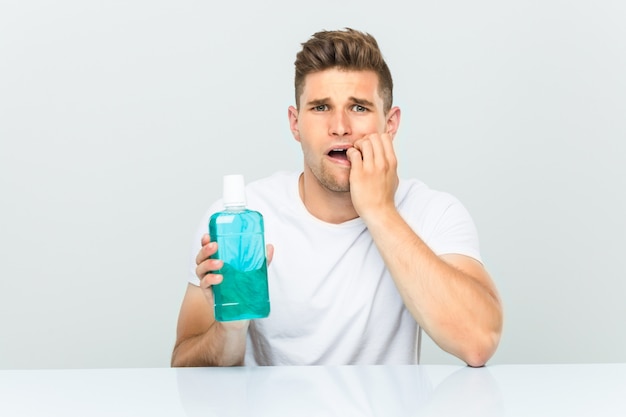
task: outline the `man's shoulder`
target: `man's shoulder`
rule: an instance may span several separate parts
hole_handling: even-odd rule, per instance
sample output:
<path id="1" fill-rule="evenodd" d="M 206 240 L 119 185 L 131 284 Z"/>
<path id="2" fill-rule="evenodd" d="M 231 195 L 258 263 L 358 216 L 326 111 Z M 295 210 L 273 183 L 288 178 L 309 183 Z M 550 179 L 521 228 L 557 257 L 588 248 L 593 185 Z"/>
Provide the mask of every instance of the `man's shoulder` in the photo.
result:
<path id="1" fill-rule="evenodd" d="M 431 188 L 423 182 L 416 179 L 401 179 L 396 196 L 396 205 L 403 214 L 438 216 L 446 212 L 452 207 L 462 206 L 462 203 L 452 194 L 448 192 Z"/>
<path id="2" fill-rule="evenodd" d="M 262 178 L 256 179 L 250 182 L 247 187 L 252 191 L 279 186 L 287 187 L 294 183 L 298 179 L 299 173 L 294 171 L 277 171 L 270 175 Z"/>
<path id="3" fill-rule="evenodd" d="M 400 180 L 396 196 L 396 198 L 400 201 L 407 199 L 415 201 L 416 200 L 428 201 L 433 199 L 450 201 L 457 199 L 453 195 L 445 191 L 434 189 L 418 179 L 410 178 L 404 178 Z"/>
<path id="4" fill-rule="evenodd" d="M 299 172 L 279 171 L 268 176 L 249 182 L 246 188 L 246 195 L 249 207 L 252 208 L 255 206 L 265 207 L 266 206 L 282 206 L 293 201 L 295 195 L 297 195 L 297 185 L 299 176 Z"/>

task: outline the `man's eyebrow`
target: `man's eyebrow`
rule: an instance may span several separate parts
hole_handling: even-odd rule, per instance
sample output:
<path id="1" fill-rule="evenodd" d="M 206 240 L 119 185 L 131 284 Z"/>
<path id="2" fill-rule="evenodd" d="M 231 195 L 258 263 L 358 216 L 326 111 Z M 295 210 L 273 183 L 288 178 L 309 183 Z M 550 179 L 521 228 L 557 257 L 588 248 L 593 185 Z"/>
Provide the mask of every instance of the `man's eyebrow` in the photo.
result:
<path id="1" fill-rule="evenodd" d="M 374 107 L 374 103 L 370 101 L 365 99 L 361 99 L 354 97 L 350 97 L 350 100 L 356 104 L 361 105 L 367 107 Z"/>
<path id="2" fill-rule="evenodd" d="M 327 104 L 330 99 L 328 98 L 320 98 L 322 99 L 318 99 L 312 100 L 307 102 L 306 105 L 310 107 L 314 107 Z"/>
<path id="3" fill-rule="evenodd" d="M 361 105 L 367 107 L 374 107 L 374 103 L 368 100 L 355 97 L 350 97 L 349 100 L 353 103 L 359 105 Z M 328 104 L 329 100 L 331 99 L 327 97 L 327 98 L 316 99 L 308 101 L 305 105 L 312 107 Z"/>

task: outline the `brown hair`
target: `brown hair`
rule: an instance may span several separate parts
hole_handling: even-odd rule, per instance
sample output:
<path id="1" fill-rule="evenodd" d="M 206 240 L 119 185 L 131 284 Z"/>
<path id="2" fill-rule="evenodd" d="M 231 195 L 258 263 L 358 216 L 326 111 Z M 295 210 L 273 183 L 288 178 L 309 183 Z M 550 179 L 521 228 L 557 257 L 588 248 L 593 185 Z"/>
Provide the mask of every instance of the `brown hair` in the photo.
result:
<path id="1" fill-rule="evenodd" d="M 303 91 L 306 75 L 332 68 L 338 68 L 346 70 L 371 70 L 377 74 L 379 81 L 379 93 L 383 99 L 385 113 L 389 111 L 392 105 L 393 97 L 393 83 L 391 74 L 374 37 L 369 34 L 348 28 L 344 30 L 332 31 L 321 31 L 316 33 L 306 42 L 302 44 L 302 50 L 297 54 L 295 64 L 295 91 L 296 105 L 299 109 L 299 99 Z"/>

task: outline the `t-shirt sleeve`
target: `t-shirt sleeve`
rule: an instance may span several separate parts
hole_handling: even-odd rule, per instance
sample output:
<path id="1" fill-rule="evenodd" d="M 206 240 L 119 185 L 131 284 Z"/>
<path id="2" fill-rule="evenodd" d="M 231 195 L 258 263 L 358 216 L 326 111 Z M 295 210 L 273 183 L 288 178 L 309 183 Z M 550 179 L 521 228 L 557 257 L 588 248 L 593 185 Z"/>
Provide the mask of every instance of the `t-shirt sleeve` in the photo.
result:
<path id="1" fill-rule="evenodd" d="M 478 234 L 473 220 L 467 209 L 458 199 L 451 195 L 446 193 L 440 193 L 437 197 L 432 200 L 428 208 L 428 215 L 429 220 L 424 228 L 425 232 L 423 238 L 428 245 L 437 255 L 452 254 L 462 254 L 473 258 L 481 262 Z"/>

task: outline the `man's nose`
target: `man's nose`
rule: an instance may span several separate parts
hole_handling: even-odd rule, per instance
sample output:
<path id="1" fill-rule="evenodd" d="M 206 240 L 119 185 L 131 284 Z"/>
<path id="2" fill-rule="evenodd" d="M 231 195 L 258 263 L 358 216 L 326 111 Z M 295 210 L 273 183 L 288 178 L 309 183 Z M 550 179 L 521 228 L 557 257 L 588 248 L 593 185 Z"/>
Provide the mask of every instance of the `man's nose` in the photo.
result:
<path id="1" fill-rule="evenodd" d="M 351 130 L 349 117 L 342 111 L 333 112 L 330 122 L 329 130 L 329 134 L 333 136 L 345 136 L 350 134 Z"/>

